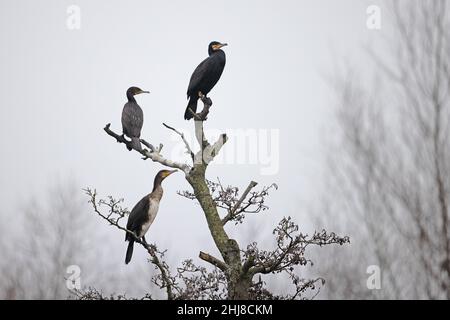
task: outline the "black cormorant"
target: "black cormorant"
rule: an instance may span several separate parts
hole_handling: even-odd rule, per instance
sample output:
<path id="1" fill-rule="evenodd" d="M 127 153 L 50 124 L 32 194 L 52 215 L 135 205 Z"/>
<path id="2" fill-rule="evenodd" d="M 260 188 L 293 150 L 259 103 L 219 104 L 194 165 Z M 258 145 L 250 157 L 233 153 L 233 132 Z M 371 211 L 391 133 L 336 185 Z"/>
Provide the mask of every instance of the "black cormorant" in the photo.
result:
<path id="1" fill-rule="evenodd" d="M 128 136 L 132 140 L 131 147 L 127 145 L 127 149 L 131 151 L 133 148 L 137 150 L 141 150 L 140 136 L 144 118 L 143 117 L 143 111 L 137 103 L 134 96 L 142 93 L 149 93 L 148 91 L 144 91 L 137 87 L 130 87 L 126 93 L 128 101 L 124 106 L 122 113 L 122 119 L 121 117 L 123 131 L 123 135 Z"/>
<path id="2" fill-rule="evenodd" d="M 163 195 L 163 190 L 161 184 L 163 180 L 171 174 L 178 170 L 160 170 L 154 180 L 153 191 L 149 194 L 143 197 L 134 207 L 129 216 L 126 228 L 135 233 L 138 238 L 142 238 L 143 242 L 147 243 L 145 239 L 145 235 L 157 215 L 160 201 Z M 126 235 L 125 240 L 129 242 L 126 254 L 125 263 L 128 264 L 132 258 L 134 242 L 132 235 L 127 232 Z"/>
<path id="3" fill-rule="evenodd" d="M 199 92 L 206 96 L 219 80 L 225 66 L 226 58 L 224 51 L 220 49 L 228 44 L 214 41 L 209 44 L 208 49 L 209 57 L 201 62 L 194 71 L 191 77 L 187 92 L 189 102 L 184 115 L 184 119 L 188 120 L 192 118 L 193 116 L 189 109 L 191 109 L 195 114 L 197 107 L 197 102 L 199 98 Z"/>

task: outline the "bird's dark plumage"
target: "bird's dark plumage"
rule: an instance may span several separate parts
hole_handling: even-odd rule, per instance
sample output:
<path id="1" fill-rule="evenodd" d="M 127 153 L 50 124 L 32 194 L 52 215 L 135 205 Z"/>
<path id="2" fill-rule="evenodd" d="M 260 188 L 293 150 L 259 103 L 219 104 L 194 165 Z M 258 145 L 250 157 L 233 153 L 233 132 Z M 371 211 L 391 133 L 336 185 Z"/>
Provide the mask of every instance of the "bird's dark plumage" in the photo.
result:
<path id="1" fill-rule="evenodd" d="M 128 102 L 124 106 L 122 113 L 121 121 L 122 121 L 123 134 L 129 137 L 132 140 L 131 147 L 127 147 L 129 151 L 133 149 L 141 150 L 140 137 L 144 119 L 143 112 L 142 110 L 135 100 L 134 96 L 141 93 L 148 93 L 148 91 L 144 91 L 139 88 L 135 87 L 130 87 L 127 91 L 127 96 Z"/>
<path id="2" fill-rule="evenodd" d="M 142 227 L 145 223 L 150 218 L 148 214 L 149 210 L 150 203 L 149 196 L 151 195 L 147 195 L 140 200 L 135 206 L 132 210 L 129 216 L 127 224 L 127 229 L 134 232 L 140 239 L 142 236 L 141 232 Z M 126 233 L 125 240 L 129 242 L 126 254 L 125 263 L 128 264 L 131 260 L 133 252 L 134 240 L 132 236 L 128 233 Z"/>
<path id="3" fill-rule="evenodd" d="M 133 208 L 129 216 L 126 229 L 132 231 L 138 238 L 142 238 L 145 243 L 144 236 L 153 222 L 157 214 L 159 207 L 159 203 L 163 194 L 163 190 L 161 184 L 165 178 L 177 170 L 162 170 L 155 176 L 153 190 L 151 193 L 143 197 Z M 125 237 L 125 241 L 129 241 L 126 254 L 125 263 L 128 264 L 131 260 L 133 252 L 134 240 L 133 236 L 127 232 Z"/>
<path id="4" fill-rule="evenodd" d="M 219 80 L 224 69 L 226 61 L 225 53 L 220 48 L 226 45 L 219 42 L 214 41 L 209 44 L 208 49 L 209 57 L 201 62 L 194 71 L 190 79 L 187 94 L 189 101 L 184 116 L 186 120 L 190 120 L 193 116 L 189 109 L 196 113 L 197 106 L 197 102 L 199 98 L 199 92 L 206 96 Z"/>

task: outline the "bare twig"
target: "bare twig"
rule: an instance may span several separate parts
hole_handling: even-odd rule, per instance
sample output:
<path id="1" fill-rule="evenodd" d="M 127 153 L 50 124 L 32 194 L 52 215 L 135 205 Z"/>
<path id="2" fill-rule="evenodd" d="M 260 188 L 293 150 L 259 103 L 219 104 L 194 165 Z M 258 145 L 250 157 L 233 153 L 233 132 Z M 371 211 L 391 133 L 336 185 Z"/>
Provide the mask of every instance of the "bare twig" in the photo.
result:
<path id="1" fill-rule="evenodd" d="M 298 232 L 298 225 L 293 222 L 290 217 L 282 219 L 278 226 L 273 230 L 276 237 L 277 247 L 274 251 L 259 250 L 255 242 L 249 245 L 244 253 L 247 258 L 246 267 L 251 266 L 248 272 L 253 275 L 259 273 L 265 274 L 292 271 L 294 266 L 299 265 L 306 265 L 309 261 L 304 256 L 306 247 L 310 245 L 316 245 L 320 246 L 334 244 L 342 245 L 350 241 L 347 236 L 341 237 L 333 233 L 328 233 L 324 230 L 321 232 L 315 232 L 310 238 L 309 236 Z"/>
<path id="2" fill-rule="evenodd" d="M 247 197 L 250 192 L 257 184 L 257 182 L 253 181 L 251 181 L 246 189 L 234 206 L 222 220 L 222 225 L 225 225 L 228 221 L 232 220 L 234 215 L 239 207 L 242 203 Z"/>
<path id="3" fill-rule="evenodd" d="M 260 191 L 251 191 L 257 184 L 256 182 L 252 181 L 241 196 L 239 194 L 239 190 L 237 187 L 231 186 L 224 187 L 220 181 L 216 182 L 206 180 L 207 184 L 210 190 L 214 202 L 218 208 L 226 209 L 227 214 L 221 221 L 222 225 L 224 225 L 229 221 L 234 221 L 237 223 L 241 223 L 245 217 L 245 213 L 258 213 L 267 210 L 268 206 L 265 204 L 265 200 L 268 195 L 270 190 L 279 188 L 275 183 L 269 186 L 264 186 Z M 177 192 L 179 195 L 191 200 L 195 200 L 196 196 L 193 192 L 185 190 Z"/>
<path id="4" fill-rule="evenodd" d="M 189 144 L 185 138 L 184 134 L 173 127 L 170 126 L 164 123 L 163 124 L 164 126 L 169 129 L 173 131 L 179 135 L 182 139 L 186 147 L 187 151 L 190 155 L 193 161 L 194 159 L 194 154 Z"/>
<path id="5" fill-rule="evenodd" d="M 169 275 L 168 266 L 161 262 L 158 256 L 159 252 L 155 245 L 148 244 L 137 237 L 134 232 L 123 227 L 119 223 L 120 219 L 124 218 L 127 211 L 123 210 L 118 204 L 123 200 L 115 201 L 111 196 L 109 202 L 102 200 L 97 201 L 97 195 L 96 190 L 92 190 L 88 188 L 84 190 L 90 198 L 89 202 L 93 207 L 95 213 L 105 220 L 109 222 L 109 224 L 131 235 L 136 243 L 138 243 L 145 248 L 151 257 L 151 261 L 160 271 L 162 282 L 161 288 L 166 288 L 167 298 L 171 301 L 174 297 L 172 290 L 172 282 Z M 109 214 L 104 214 L 98 207 L 102 205 L 106 205 L 109 209 Z M 117 216 L 117 218 L 113 217 Z"/>

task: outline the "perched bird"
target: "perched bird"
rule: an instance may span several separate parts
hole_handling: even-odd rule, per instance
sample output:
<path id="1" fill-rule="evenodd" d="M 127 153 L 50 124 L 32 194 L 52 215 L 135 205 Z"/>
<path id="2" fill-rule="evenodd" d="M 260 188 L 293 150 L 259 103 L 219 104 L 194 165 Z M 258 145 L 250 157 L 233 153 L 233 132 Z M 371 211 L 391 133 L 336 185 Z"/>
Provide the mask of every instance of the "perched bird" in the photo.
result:
<path id="1" fill-rule="evenodd" d="M 126 228 L 130 231 L 134 232 L 137 237 L 142 239 L 144 243 L 147 243 L 145 239 L 145 235 L 157 215 L 160 201 L 163 195 L 163 190 L 161 184 L 164 179 L 178 170 L 160 170 L 154 180 L 153 191 L 149 194 L 143 197 L 133 208 L 129 216 Z M 128 264 L 132 258 L 134 242 L 133 236 L 127 232 L 124 240 L 129 242 L 126 254 L 125 263 Z"/>
<path id="2" fill-rule="evenodd" d="M 208 49 L 209 57 L 201 62 L 194 71 L 191 77 L 187 92 L 187 96 L 189 100 L 184 116 L 185 121 L 191 119 L 193 116 L 189 109 L 191 109 L 195 114 L 197 107 L 197 102 L 199 98 L 199 92 L 206 96 L 219 80 L 224 69 L 226 61 L 225 52 L 220 49 L 228 44 L 214 41 L 209 44 Z"/>
<path id="3" fill-rule="evenodd" d="M 126 93 L 128 101 L 123 108 L 121 122 L 122 122 L 123 134 L 131 138 L 131 147 L 127 145 L 127 149 L 131 151 L 133 148 L 137 150 L 141 150 L 140 136 L 144 118 L 143 117 L 143 111 L 137 103 L 134 96 L 142 93 L 149 93 L 149 91 L 144 91 L 137 87 L 130 87 Z"/>

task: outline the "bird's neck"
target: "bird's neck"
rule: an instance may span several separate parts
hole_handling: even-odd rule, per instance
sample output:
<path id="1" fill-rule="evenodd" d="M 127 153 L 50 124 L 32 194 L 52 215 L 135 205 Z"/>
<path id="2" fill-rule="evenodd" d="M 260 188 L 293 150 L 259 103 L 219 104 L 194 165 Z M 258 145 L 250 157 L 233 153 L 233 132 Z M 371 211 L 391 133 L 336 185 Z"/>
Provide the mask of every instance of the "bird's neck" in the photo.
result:
<path id="1" fill-rule="evenodd" d="M 158 176 L 156 176 L 154 180 L 153 188 L 152 192 L 153 191 L 160 189 L 162 190 L 162 185 L 161 187 L 162 179 L 162 178 Z"/>
<path id="2" fill-rule="evenodd" d="M 209 56 L 218 55 L 225 55 L 225 53 L 223 50 L 219 49 L 217 50 L 212 50 L 212 49 L 208 52 L 209 54 Z"/>
<path id="3" fill-rule="evenodd" d="M 129 102 L 136 102 L 136 101 L 133 95 L 128 93 L 127 94 L 127 98 Z"/>
<path id="4" fill-rule="evenodd" d="M 157 184 L 159 185 L 154 185 L 154 186 L 153 190 L 151 194 L 153 199 L 156 199 L 157 201 L 161 200 L 163 194 L 163 190 L 161 184 Z"/>

